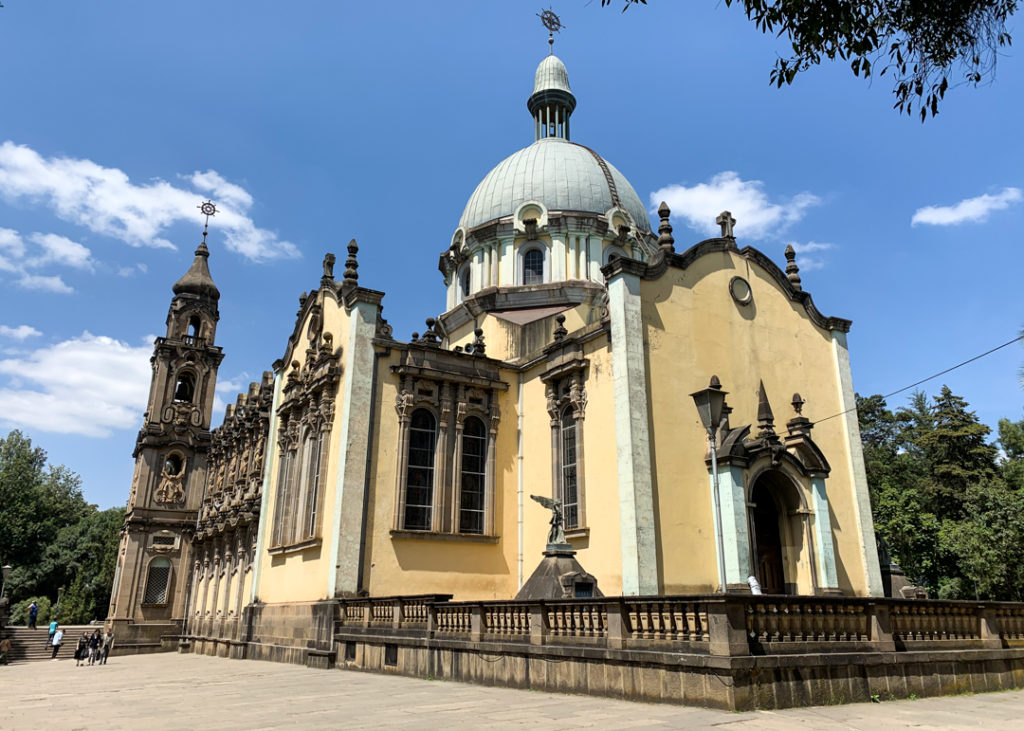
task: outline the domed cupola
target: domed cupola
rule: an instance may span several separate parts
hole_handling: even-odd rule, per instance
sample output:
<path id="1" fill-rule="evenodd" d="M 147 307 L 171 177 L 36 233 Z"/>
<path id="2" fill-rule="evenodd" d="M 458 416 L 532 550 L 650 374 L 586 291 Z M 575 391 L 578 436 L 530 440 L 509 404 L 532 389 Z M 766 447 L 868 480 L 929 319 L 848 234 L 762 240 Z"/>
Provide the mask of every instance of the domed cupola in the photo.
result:
<path id="1" fill-rule="evenodd" d="M 192 264 L 186 273 L 173 285 L 172 290 L 175 295 L 190 294 L 209 298 L 215 301 L 219 299 L 220 293 L 212 279 L 208 265 L 209 250 L 205 242 L 205 235 L 204 240 L 195 251 L 195 257 Z"/>
<path id="2" fill-rule="evenodd" d="M 557 56 L 551 54 L 540 63 L 536 71 L 533 92 L 526 103 L 535 123 L 535 140 L 551 137 L 556 137 L 569 140 L 569 119 L 576 106 L 576 100 L 570 89 L 567 70 L 563 62 Z"/>
<path id="3" fill-rule="evenodd" d="M 450 310 L 482 290 L 556 285 L 571 281 L 604 285 L 601 267 L 613 255 L 644 260 L 656 250 L 647 210 L 635 190 L 619 170 L 590 148 L 570 141 L 570 120 L 577 105 L 564 62 L 552 53 L 538 64 L 527 106 L 533 122 L 534 142 L 505 158 L 484 177 L 470 196 L 448 248 L 438 261 L 448 289 L 447 303 Z M 531 300 L 525 289 L 511 293 L 521 307 Z"/>

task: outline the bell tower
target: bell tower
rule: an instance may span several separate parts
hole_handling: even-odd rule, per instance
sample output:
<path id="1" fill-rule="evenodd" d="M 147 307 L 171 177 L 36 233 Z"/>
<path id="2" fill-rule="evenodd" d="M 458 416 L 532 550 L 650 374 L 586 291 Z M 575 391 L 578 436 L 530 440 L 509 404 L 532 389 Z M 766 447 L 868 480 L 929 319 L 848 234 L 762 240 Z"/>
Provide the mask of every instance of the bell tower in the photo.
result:
<path id="1" fill-rule="evenodd" d="M 123 651 L 156 649 L 162 635 L 178 634 L 184 616 L 187 570 L 190 565 L 191 538 L 203 497 L 211 438 L 211 420 L 218 367 L 224 356 L 221 348 L 215 345 L 219 294 L 208 268 L 209 249 L 206 242 L 209 217 L 217 212 L 209 200 L 200 207 L 208 222 L 190 268 L 173 286 L 165 336 L 156 338 L 152 359 L 152 378 L 147 407 L 133 454 L 136 461 L 116 569 L 108 619 Z"/>

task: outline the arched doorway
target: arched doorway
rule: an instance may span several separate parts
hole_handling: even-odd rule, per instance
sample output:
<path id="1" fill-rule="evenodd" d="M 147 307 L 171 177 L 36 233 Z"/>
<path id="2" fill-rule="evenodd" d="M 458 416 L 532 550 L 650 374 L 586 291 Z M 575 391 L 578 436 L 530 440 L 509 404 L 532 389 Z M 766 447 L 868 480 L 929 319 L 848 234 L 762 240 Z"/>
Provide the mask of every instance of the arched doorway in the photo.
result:
<path id="1" fill-rule="evenodd" d="M 758 478 L 751 495 L 754 505 L 752 513 L 754 540 L 754 564 L 757 577 L 765 594 L 785 594 L 785 574 L 782 555 L 781 524 L 778 507 L 766 480 Z"/>
<path id="2" fill-rule="evenodd" d="M 777 469 L 768 469 L 755 478 L 749 496 L 749 527 L 751 534 L 751 557 L 756 576 L 765 594 L 783 594 L 814 593 L 813 558 L 804 520 L 808 513 L 804 505 L 799 488 L 786 474 Z"/>

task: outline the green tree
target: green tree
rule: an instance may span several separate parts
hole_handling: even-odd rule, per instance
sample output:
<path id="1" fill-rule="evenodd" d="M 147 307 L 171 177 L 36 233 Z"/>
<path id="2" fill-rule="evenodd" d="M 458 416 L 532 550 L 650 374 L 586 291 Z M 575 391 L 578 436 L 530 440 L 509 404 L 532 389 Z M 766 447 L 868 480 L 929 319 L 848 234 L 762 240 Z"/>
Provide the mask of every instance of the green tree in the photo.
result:
<path id="1" fill-rule="evenodd" d="M 908 576 L 942 598 L 1017 599 L 1024 588 L 1024 571 L 1017 570 L 1016 555 L 1024 538 L 1024 526 L 1019 517 L 1024 509 L 1024 491 L 1012 477 L 1024 474 L 1024 423 L 1000 422 L 1000 442 L 1007 459 L 997 464 L 997 448 L 986 441 L 991 431 L 969 410 L 967 402 L 943 385 L 939 395 L 930 400 L 922 391 L 914 393 L 906 406 L 892 413 L 881 396 L 858 397 L 858 411 L 864 446 L 865 463 L 876 531 Z"/>
<path id="2" fill-rule="evenodd" d="M 723 0 L 727 6 L 740 5 L 761 32 L 786 38 L 793 53 L 787 57 L 779 56 L 771 72 L 770 83 L 779 87 L 793 82 L 798 74 L 828 59 L 848 62 L 854 76 L 870 79 L 887 75 L 893 79 L 894 108 L 907 114 L 918 113 L 922 121 L 938 113 L 939 104 L 949 87 L 961 84 L 976 86 L 993 77 L 999 50 L 1012 42 L 1006 24 L 1017 9 L 1018 0 L 951 0 L 942 3 L 923 0 L 822 0 L 795 3 L 791 0 Z M 632 5 L 646 5 L 648 0 L 621 0 L 624 11 Z M 613 5 L 617 0 L 602 0 L 601 6 Z"/>
<path id="3" fill-rule="evenodd" d="M 60 587 L 66 588 L 60 621 L 84 621 L 105 617 L 124 511 L 120 508 L 101 511 L 83 500 L 80 477 L 64 466 L 48 466 L 45 452 L 19 431 L 14 430 L 0 440 L 0 561 L 14 566 L 7 584 L 12 603 L 26 604 L 34 597 L 49 597 L 55 601 Z"/>

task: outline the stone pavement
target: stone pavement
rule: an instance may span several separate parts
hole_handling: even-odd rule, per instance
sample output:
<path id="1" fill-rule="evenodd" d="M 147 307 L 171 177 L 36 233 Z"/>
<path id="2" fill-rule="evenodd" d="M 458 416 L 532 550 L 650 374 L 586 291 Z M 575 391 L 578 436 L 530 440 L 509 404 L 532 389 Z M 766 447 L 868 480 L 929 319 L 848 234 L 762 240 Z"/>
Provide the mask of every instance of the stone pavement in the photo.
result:
<path id="1" fill-rule="evenodd" d="M 107 666 L 76 667 L 73 661 L 61 660 L 0 666 L 0 729 L 260 729 L 283 728 L 410 729 L 460 728 L 601 729 L 649 728 L 844 729 L 959 728 L 1018 729 L 1024 726 L 1024 691 L 760 712 L 740 713 L 498 688 L 338 670 L 318 670 L 269 662 L 232 660 L 192 655 L 161 654 L 125 657 L 112 656 Z"/>

